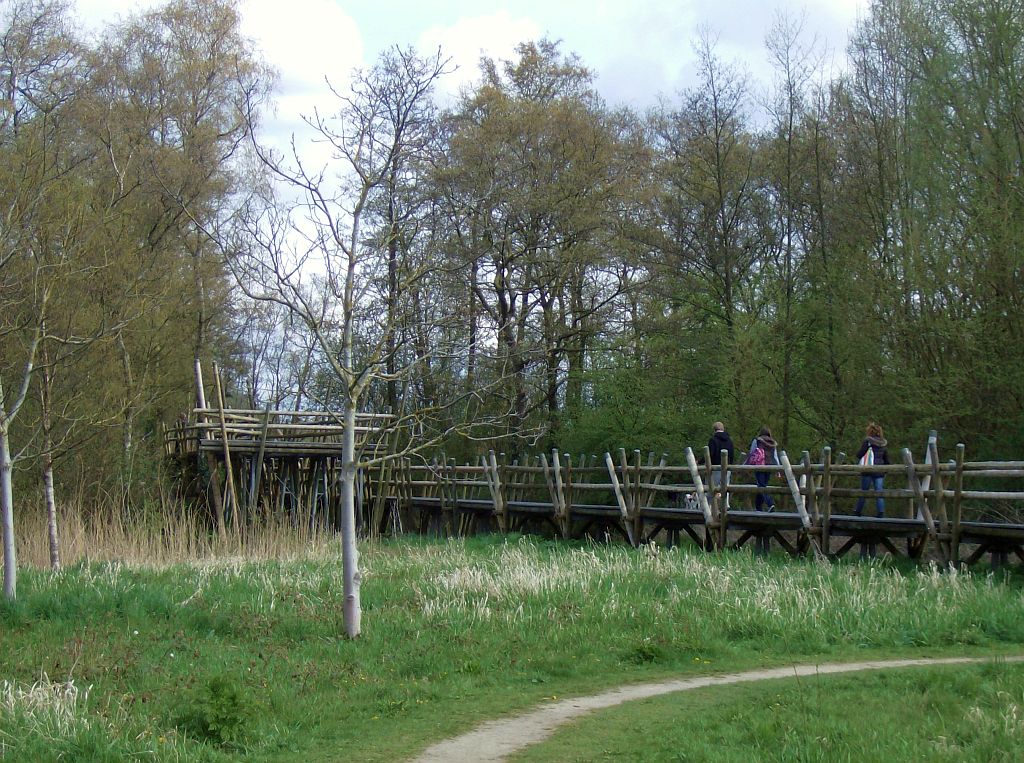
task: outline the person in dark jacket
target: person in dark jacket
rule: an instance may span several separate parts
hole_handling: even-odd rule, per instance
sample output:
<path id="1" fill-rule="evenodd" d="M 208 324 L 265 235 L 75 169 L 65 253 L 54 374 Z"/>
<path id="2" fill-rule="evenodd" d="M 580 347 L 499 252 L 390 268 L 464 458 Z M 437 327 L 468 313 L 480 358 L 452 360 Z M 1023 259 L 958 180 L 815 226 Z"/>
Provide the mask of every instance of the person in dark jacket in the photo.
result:
<path id="1" fill-rule="evenodd" d="M 729 464 L 735 464 L 735 451 L 734 444 L 730 436 L 725 430 L 724 424 L 717 420 L 713 425 L 713 433 L 708 443 L 711 465 L 721 467 L 721 451 L 726 450 Z M 721 483 L 721 471 L 720 468 L 711 471 L 711 486 L 713 490 L 717 490 Z"/>
<path id="2" fill-rule="evenodd" d="M 881 426 L 872 421 L 868 426 L 866 432 L 866 437 L 857 452 L 858 463 L 865 466 L 874 465 L 887 465 L 891 463 L 886 449 L 887 443 Z M 870 490 L 879 492 L 883 490 L 884 475 L 874 472 L 866 471 L 861 473 L 861 490 L 866 491 Z M 884 498 L 880 495 L 875 498 L 876 516 L 880 518 L 884 516 Z M 856 503 L 855 512 L 857 516 L 861 516 L 867 496 L 861 496 Z M 871 455 L 867 456 L 870 449 Z"/>
<path id="3" fill-rule="evenodd" d="M 729 464 L 735 463 L 735 451 L 733 442 L 730 436 L 725 430 L 724 424 L 720 421 L 713 424 L 714 431 L 708 443 L 711 465 L 720 466 L 721 462 L 721 450 L 727 451 Z"/>

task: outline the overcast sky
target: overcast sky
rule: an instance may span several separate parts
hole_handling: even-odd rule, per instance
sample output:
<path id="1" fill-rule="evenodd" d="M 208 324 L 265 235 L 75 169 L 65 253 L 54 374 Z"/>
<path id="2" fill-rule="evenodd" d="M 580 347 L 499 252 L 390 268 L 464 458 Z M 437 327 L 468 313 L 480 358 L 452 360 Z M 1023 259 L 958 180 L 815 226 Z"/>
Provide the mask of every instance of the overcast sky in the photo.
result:
<path id="1" fill-rule="evenodd" d="M 244 32 L 258 41 L 267 60 L 281 73 L 276 122 L 268 126 L 279 135 L 293 130 L 301 113 L 311 113 L 314 104 L 329 108 L 332 100 L 323 83 L 325 75 L 340 85 L 354 67 L 372 64 L 380 52 L 395 44 L 432 52 L 440 46 L 459 68 L 442 86 L 450 94 L 476 78 L 480 54 L 511 59 L 516 43 L 545 36 L 562 41 L 564 52 L 576 52 L 597 75 L 597 87 L 609 105 L 630 105 L 641 110 L 654 104 L 660 94 L 670 98 L 693 83 L 693 43 L 703 25 L 717 33 L 719 57 L 740 63 L 765 85 L 771 80 L 763 42 L 777 12 L 804 16 L 807 39 L 815 38 L 834 68 L 842 68 L 846 40 L 858 16 L 865 13 L 868 0 L 586 0 L 520 0 L 513 2 L 470 0 L 241 0 Z M 153 0 L 77 0 L 78 15 L 94 28 L 134 10 L 159 5 Z"/>

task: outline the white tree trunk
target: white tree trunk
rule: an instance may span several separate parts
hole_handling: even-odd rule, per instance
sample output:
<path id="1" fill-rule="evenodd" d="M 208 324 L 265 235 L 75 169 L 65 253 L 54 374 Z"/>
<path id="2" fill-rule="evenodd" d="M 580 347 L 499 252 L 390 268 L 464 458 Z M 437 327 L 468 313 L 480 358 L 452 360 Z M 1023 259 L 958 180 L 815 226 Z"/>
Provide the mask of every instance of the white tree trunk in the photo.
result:
<path id="1" fill-rule="evenodd" d="M 58 537 L 58 525 L 54 494 L 53 449 L 51 406 L 51 393 L 53 378 L 53 370 L 49 362 L 48 346 L 43 342 L 42 347 L 43 365 L 41 369 L 40 398 L 42 418 L 43 450 L 42 456 L 43 464 L 44 498 L 46 507 L 49 550 L 51 569 L 55 571 L 60 569 L 61 564 Z"/>
<path id="2" fill-rule="evenodd" d="M 44 495 L 46 506 L 49 550 L 51 569 L 55 571 L 61 568 L 59 545 L 57 513 L 55 503 L 53 464 L 52 457 L 48 450 L 44 456 L 43 478 L 44 482 Z"/>
<path id="3" fill-rule="evenodd" d="M 342 446 L 342 463 L 341 517 L 344 593 L 343 616 L 346 633 L 349 638 L 356 638 L 361 633 L 361 616 L 360 593 L 361 576 L 359 572 L 355 525 L 355 482 L 357 474 L 355 458 L 355 403 L 351 398 L 346 401 L 344 412 L 344 429 Z"/>
<path id="4" fill-rule="evenodd" d="M 15 544 L 13 518 L 13 497 L 12 478 L 13 464 L 10 451 L 8 429 L 0 427 L 0 522 L 2 522 L 4 557 L 3 586 L 5 599 L 12 601 L 16 598 L 16 582 L 17 570 L 15 552 Z"/>

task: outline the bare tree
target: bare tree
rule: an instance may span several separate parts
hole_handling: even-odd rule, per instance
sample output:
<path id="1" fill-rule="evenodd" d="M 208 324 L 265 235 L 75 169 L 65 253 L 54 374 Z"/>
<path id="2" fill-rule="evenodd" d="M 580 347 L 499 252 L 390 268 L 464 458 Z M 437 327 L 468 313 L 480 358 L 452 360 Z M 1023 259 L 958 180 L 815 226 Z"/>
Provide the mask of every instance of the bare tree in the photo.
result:
<path id="1" fill-rule="evenodd" d="M 306 121 L 331 148 L 334 161 L 329 168 L 311 170 L 295 150 L 287 163 L 254 143 L 255 152 L 277 184 L 277 192 L 257 192 L 234 222 L 233 234 L 210 230 L 210 235 L 224 246 L 240 288 L 253 300 L 278 304 L 306 328 L 315 351 L 311 359 L 336 383 L 343 426 L 341 494 L 345 631 L 350 638 L 361 632 L 360 580 L 355 533 L 355 484 L 358 470 L 391 457 L 434 446 L 448 430 L 435 431 L 431 423 L 452 400 L 426 407 L 414 404 L 409 381 L 426 359 L 421 348 L 412 347 L 416 334 L 401 331 L 403 295 L 415 294 L 437 268 L 429 257 L 399 259 L 400 248 L 409 242 L 394 239 L 410 235 L 397 209 L 410 209 L 417 184 L 415 177 L 428 144 L 423 135 L 429 127 L 429 103 L 434 84 L 448 64 L 440 54 L 422 58 L 410 50 L 395 49 L 385 54 L 374 68 L 356 73 L 350 94 L 335 93 L 342 107 L 334 117 L 316 113 Z M 388 426 L 395 432 L 396 450 L 386 456 L 358 450 L 355 419 L 364 408 L 375 385 L 394 386 L 395 407 Z M 383 306 L 378 299 L 380 273 L 386 274 Z M 432 356 L 450 353 L 449 347 L 430 347 Z"/>

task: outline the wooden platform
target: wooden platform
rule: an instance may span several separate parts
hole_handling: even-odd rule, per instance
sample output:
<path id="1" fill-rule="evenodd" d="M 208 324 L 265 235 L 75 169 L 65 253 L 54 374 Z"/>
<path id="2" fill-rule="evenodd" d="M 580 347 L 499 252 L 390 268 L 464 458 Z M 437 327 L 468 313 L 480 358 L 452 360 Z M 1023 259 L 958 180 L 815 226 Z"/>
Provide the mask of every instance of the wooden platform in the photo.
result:
<path id="1" fill-rule="evenodd" d="M 194 409 L 189 417 L 164 430 L 164 454 L 195 481 L 204 476 L 220 524 L 251 524 L 271 516 L 305 526 L 337 527 L 340 523 L 340 475 L 344 426 L 337 414 L 327 411 L 231 409 L 219 407 Z M 356 446 L 359 458 L 367 461 L 387 456 L 391 416 L 362 414 L 356 418 Z M 364 479 L 356 486 L 362 503 L 369 494 Z M 382 514 L 384 496 L 378 496 L 377 513 Z"/>

